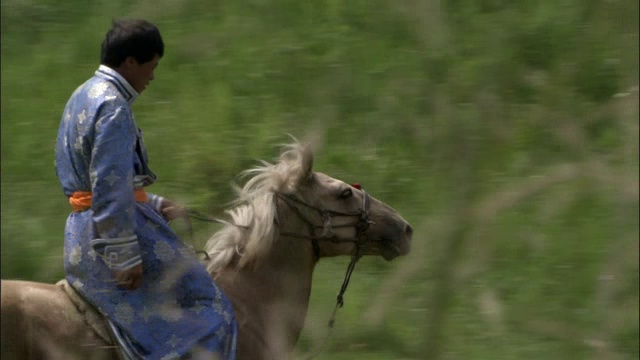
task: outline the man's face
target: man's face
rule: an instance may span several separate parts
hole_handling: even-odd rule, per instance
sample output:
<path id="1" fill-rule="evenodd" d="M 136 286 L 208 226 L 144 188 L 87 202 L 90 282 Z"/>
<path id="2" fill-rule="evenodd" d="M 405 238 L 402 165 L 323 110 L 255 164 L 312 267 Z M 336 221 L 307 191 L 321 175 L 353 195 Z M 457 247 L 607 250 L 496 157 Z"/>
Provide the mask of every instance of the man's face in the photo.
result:
<path id="1" fill-rule="evenodd" d="M 150 82 L 150 81 L 154 79 L 154 71 L 158 64 L 160 59 L 160 58 L 157 54 L 154 58 L 147 62 L 141 64 L 133 57 L 128 57 L 123 64 L 122 67 L 124 71 L 121 73 L 123 76 L 138 93 L 142 93 L 146 88 Z"/>

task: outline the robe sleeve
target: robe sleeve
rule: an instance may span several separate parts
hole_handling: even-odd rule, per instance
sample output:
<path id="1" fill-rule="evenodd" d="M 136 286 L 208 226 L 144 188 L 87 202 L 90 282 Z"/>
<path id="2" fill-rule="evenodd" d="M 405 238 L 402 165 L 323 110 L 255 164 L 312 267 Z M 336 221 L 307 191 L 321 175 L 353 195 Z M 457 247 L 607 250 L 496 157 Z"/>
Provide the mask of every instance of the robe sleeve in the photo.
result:
<path id="1" fill-rule="evenodd" d="M 133 183 L 134 169 L 133 160 L 136 138 L 136 129 L 128 110 L 122 107 L 118 107 L 101 116 L 95 124 L 95 133 L 90 162 L 90 176 L 92 192 L 92 201 L 93 219 L 99 238 L 91 240 L 91 245 L 100 253 L 104 254 L 102 258 L 111 269 L 121 271 L 129 269 L 141 263 L 140 249 L 135 231 L 136 224 L 135 215 L 135 203 Z"/>

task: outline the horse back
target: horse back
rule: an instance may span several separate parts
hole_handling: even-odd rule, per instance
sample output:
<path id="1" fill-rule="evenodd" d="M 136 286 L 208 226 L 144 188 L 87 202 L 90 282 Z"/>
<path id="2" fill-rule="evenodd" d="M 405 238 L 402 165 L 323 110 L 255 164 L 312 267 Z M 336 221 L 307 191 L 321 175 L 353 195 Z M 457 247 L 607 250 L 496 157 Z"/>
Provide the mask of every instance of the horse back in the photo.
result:
<path id="1" fill-rule="evenodd" d="M 113 353 L 88 325 L 82 315 L 68 297 L 63 288 L 55 285 L 25 281 L 7 280 L 1 280 L 1 287 L 1 318 L 1 349 L 2 359 L 78 359 L 111 358 Z"/>

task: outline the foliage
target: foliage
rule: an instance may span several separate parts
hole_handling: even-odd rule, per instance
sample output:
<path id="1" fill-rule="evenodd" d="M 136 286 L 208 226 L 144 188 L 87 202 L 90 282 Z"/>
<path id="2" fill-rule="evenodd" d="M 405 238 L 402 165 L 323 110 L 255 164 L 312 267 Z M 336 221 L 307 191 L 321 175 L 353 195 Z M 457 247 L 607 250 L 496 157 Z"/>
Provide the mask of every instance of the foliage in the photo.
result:
<path id="1" fill-rule="evenodd" d="M 62 276 L 62 236 L 68 206 L 54 175 L 53 151 L 61 110 L 72 91 L 96 69 L 100 43 L 112 17 L 144 17 L 158 24 L 168 47 L 152 85 L 133 107 L 160 181 L 152 190 L 202 210 L 218 214 L 231 197 L 230 184 L 257 159 L 271 160 L 288 132 L 302 139 L 320 139 L 316 168 L 335 177 L 362 184 L 372 194 L 396 208 L 415 226 L 415 250 L 409 257 L 388 263 L 380 259 L 363 259 L 358 266 L 335 330 L 320 359 L 460 358 L 487 359 L 638 358 L 638 1 L 546 0 L 542 1 L 462 0 L 439 1 L 218 1 L 184 0 L 92 1 L 2 1 L 2 100 L 1 105 L 2 277 L 54 281 Z M 318 264 L 307 325 L 298 348 L 300 356 L 320 346 L 347 259 L 329 259 Z M 196 223 L 195 244 L 200 246 L 216 227 Z M 178 222 L 174 228 L 186 237 L 187 229 Z"/>

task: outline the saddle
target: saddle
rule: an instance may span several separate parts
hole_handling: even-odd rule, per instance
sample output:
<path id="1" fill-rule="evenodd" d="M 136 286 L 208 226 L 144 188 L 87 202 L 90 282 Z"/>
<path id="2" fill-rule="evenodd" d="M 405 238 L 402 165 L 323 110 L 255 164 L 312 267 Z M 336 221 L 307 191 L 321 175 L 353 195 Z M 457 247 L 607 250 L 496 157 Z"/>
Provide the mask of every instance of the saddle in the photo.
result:
<path id="1" fill-rule="evenodd" d="M 113 324 L 92 305 L 85 300 L 68 282 L 65 278 L 56 283 L 56 286 L 61 286 L 77 309 L 83 316 L 85 321 L 98 336 L 107 343 L 107 345 L 114 348 L 120 360 L 133 360 L 135 358 L 131 352 L 125 348 L 123 338 L 119 336 Z"/>
<path id="2" fill-rule="evenodd" d="M 68 283 L 66 279 L 63 279 L 56 283 L 56 286 L 60 286 L 63 289 L 77 309 L 83 316 L 86 322 L 98 336 L 110 346 L 115 348 L 117 355 L 120 360 L 129 360 L 134 359 L 122 347 L 118 340 L 118 336 L 115 334 L 115 330 L 109 325 L 107 318 L 102 315 L 94 306 L 89 303 Z"/>
<path id="3" fill-rule="evenodd" d="M 85 320 L 99 337 L 110 345 L 114 345 L 114 340 L 106 319 L 94 306 L 90 304 L 68 283 L 66 279 L 63 279 L 56 283 L 56 286 L 60 286 L 69 297 L 79 312 L 83 315 Z"/>

